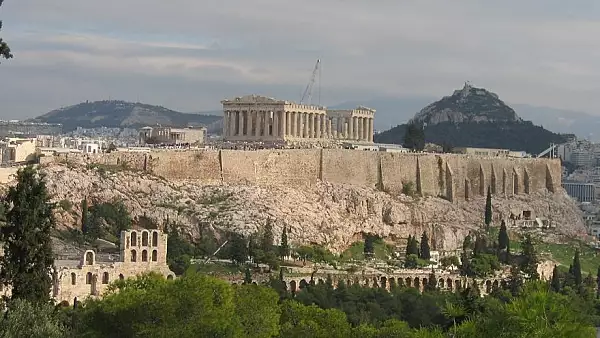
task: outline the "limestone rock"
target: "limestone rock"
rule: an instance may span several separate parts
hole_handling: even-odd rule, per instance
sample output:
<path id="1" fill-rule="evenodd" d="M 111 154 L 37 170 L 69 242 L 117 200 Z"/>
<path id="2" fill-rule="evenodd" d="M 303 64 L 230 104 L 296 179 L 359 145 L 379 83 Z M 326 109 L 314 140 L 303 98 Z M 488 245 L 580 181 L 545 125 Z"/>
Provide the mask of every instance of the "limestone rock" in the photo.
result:
<path id="1" fill-rule="evenodd" d="M 113 173 L 83 167 L 69 167 L 59 164 L 52 164 L 43 169 L 47 175 L 48 187 L 55 201 L 68 200 L 72 202 L 72 210 L 57 210 L 57 220 L 60 227 L 80 227 L 80 201 L 87 197 L 89 204 L 122 199 L 134 218 L 144 216 L 160 225 L 167 218 L 184 226 L 191 236 L 198 236 L 202 229 L 231 230 L 247 235 L 258 231 L 269 218 L 273 219 L 276 242 L 284 224 L 288 228 L 290 241 L 297 244 L 313 243 L 325 245 L 335 252 L 341 252 L 366 233 L 379 235 L 391 243 L 403 244 L 408 235 L 419 235 L 426 230 L 432 239 L 433 247 L 439 249 L 453 249 L 461 247 L 464 236 L 483 225 L 485 197 L 476 197 L 468 201 L 453 203 L 438 197 L 411 198 L 403 195 L 396 196 L 370 188 L 321 182 L 312 187 L 298 188 L 286 186 L 272 186 L 268 187 L 249 185 L 207 184 L 192 180 L 170 181 L 143 173 L 125 170 Z M 557 224 L 558 231 L 570 234 L 578 234 L 584 230 L 582 218 L 575 204 L 562 191 L 555 194 L 547 193 L 515 196 L 509 199 L 497 196 L 493 198 L 494 223 L 499 225 L 500 221 L 528 210 L 536 217 L 545 217 Z"/>

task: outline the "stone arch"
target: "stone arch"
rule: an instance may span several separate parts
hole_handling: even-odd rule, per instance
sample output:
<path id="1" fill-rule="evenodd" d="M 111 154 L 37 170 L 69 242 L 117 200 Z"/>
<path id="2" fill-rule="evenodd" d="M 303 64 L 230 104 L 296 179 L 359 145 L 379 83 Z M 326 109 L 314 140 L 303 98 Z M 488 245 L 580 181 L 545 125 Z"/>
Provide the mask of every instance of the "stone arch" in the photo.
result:
<path id="1" fill-rule="evenodd" d="M 346 282 L 347 287 L 348 286 L 351 286 L 352 284 L 352 280 L 350 279 L 349 278 Z"/>
<path id="2" fill-rule="evenodd" d="M 70 276 L 71 276 L 71 285 L 76 285 L 77 276 L 76 273 L 72 272 Z"/>
<path id="3" fill-rule="evenodd" d="M 492 194 L 496 194 L 497 192 L 497 177 L 495 169 L 493 163 L 491 166 L 491 192 Z"/>
<path id="4" fill-rule="evenodd" d="M 494 280 L 492 284 L 492 289 L 498 289 L 499 287 L 499 282 L 498 280 Z"/>
<path id="5" fill-rule="evenodd" d="M 397 287 L 396 280 L 394 277 L 390 277 L 389 280 L 389 288 L 392 289 Z"/>
<path id="6" fill-rule="evenodd" d="M 151 258 L 153 262 L 157 262 L 157 251 L 156 249 L 152 251 L 152 256 Z"/>
<path id="7" fill-rule="evenodd" d="M 321 285 L 325 284 L 324 280 L 321 278 L 318 279 L 318 284 Z"/>
<path id="8" fill-rule="evenodd" d="M 131 252 L 131 262 L 136 262 L 137 260 L 137 253 L 135 249 L 132 249 Z"/>
<path id="9" fill-rule="evenodd" d="M 174 278 L 173 274 L 168 274 L 167 276 L 167 280 L 173 280 Z"/>
<path id="10" fill-rule="evenodd" d="M 427 285 L 428 285 L 428 278 L 422 278 L 422 281 L 421 286 L 423 286 L 423 287 Z"/>
<path id="11" fill-rule="evenodd" d="M 153 247 L 157 247 L 158 245 L 158 233 L 157 231 L 153 231 L 152 234 L 152 245 Z"/>
<path id="12" fill-rule="evenodd" d="M 144 249 L 142 252 L 142 258 L 141 256 L 142 262 L 147 262 L 148 260 L 148 254 L 147 250 Z"/>
<path id="13" fill-rule="evenodd" d="M 446 286 L 448 290 L 452 291 L 453 289 L 453 280 L 451 278 L 447 278 L 446 282 Z"/>
<path id="14" fill-rule="evenodd" d="M 385 290 L 388 286 L 387 278 L 384 276 L 383 275 L 380 279 L 380 287 L 384 288 Z"/>
<path id="15" fill-rule="evenodd" d="M 407 287 L 411 287 L 412 285 L 412 279 L 410 277 L 406 277 L 405 282 L 405 283 Z"/>
<path id="16" fill-rule="evenodd" d="M 462 284 L 461 280 L 457 279 L 454 283 L 454 287 L 456 290 L 460 290 L 462 288 Z"/>
<path id="17" fill-rule="evenodd" d="M 485 191 L 485 185 L 486 187 L 485 180 L 485 175 L 484 170 L 482 165 L 480 165 L 479 174 L 479 193 L 481 196 L 485 196 L 486 192 Z"/>
<path id="18" fill-rule="evenodd" d="M 518 195 L 520 191 L 519 180 L 519 174 L 518 174 L 516 169 L 513 168 L 513 192 L 512 190 L 513 195 Z"/>
<path id="19" fill-rule="evenodd" d="M 93 284 L 92 283 L 93 276 L 91 272 L 88 272 L 86 275 L 86 284 L 91 285 L 89 284 Z"/>
<path id="20" fill-rule="evenodd" d="M 492 284 L 491 280 L 486 280 L 485 283 L 485 290 L 487 294 L 491 293 L 492 289 Z"/>
<path id="21" fill-rule="evenodd" d="M 524 193 L 526 194 L 530 194 L 530 177 L 527 169 L 524 169 Z"/>
<path id="22" fill-rule="evenodd" d="M 305 279 L 301 279 L 299 283 L 299 288 L 302 289 L 306 288 L 308 285 L 307 281 Z"/>
<path id="23" fill-rule="evenodd" d="M 470 198 L 470 191 L 471 187 L 470 182 L 468 178 L 466 178 L 464 182 L 465 199 L 467 202 Z"/>
<path id="24" fill-rule="evenodd" d="M 119 280 L 124 280 L 124 275 L 123 274 L 119 274 Z"/>
<path id="25" fill-rule="evenodd" d="M 403 278 L 399 277 L 398 279 L 397 277 L 397 286 L 402 288 L 405 286 L 404 282 L 405 284 L 405 280 Z"/>
<path id="26" fill-rule="evenodd" d="M 108 284 L 109 282 L 109 273 L 107 272 L 103 272 L 102 280 L 102 284 Z"/>
<path id="27" fill-rule="evenodd" d="M 131 241 L 131 246 L 135 247 L 136 245 L 137 247 L 137 231 L 132 231 L 131 234 L 130 243 Z"/>
<path id="28" fill-rule="evenodd" d="M 443 278 L 440 278 L 438 281 L 438 287 L 440 288 L 444 288 L 445 284 L 445 282 Z"/>
<path id="29" fill-rule="evenodd" d="M 149 232 L 147 230 L 143 230 L 142 233 L 142 246 L 148 246 L 149 244 Z"/>
<path id="30" fill-rule="evenodd" d="M 297 291 L 297 285 L 296 281 L 292 280 L 289 285 L 290 285 L 290 290 L 293 294 L 294 293 Z"/>
<path id="31" fill-rule="evenodd" d="M 373 283 L 372 282 L 372 287 L 377 287 L 379 286 L 378 283 L 377 277 L 373 277 L 372 279 Z"/>
<path id="32" fill-rule="evenodd" d="M 418 289 L 420 289 L 420 281 L 419 277 L 415 277 L 414 280 L 413 286 Z"/>
<path id="33" fill-rule="evenodd" d="M 363 282 L 364 287 L 369 287 L 370 283 L 369 285 L 369 278 L 365 278 Z"/>
<path id="34" fill-rule="evenodd" d="M 94 265 L 95 263 L 95 255 L 94 251 L 90 250 L 87 250 L 85 253 L 85 265 Z"/>

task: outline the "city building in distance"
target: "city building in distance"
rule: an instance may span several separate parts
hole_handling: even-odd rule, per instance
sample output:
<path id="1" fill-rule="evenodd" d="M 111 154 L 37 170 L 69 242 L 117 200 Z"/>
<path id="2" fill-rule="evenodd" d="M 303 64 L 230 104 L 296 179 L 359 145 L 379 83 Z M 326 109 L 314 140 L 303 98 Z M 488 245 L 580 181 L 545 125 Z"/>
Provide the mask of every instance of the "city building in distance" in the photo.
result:
<path id="1" fill-rule="evenodd" d="M 250 142 L 259 141 L 281 142 L 290 141 L 315 141 L 336 140 L 353 141 L 369 143 L 373 143 L 373 126 L 375 110 L 360 106 L 354 109 L 340 110 L 327 110 L 324 106 L 302 104 L 256 95 L 250 95 L 221 101 L 224 113 L 223 134 L 223 139 L 227 141 L 246 141 Z"/>
<path id="2" fill-rule="evenodd" d="M 190 127 L 186 128 L 179 128 L 158 126 L 156 127 L 145 127 L 140 130 L 139 135 L 139 141 L 140 145 L 153 144 L 200 144 L 204 143 L 207 129 L 203 127 L 195 128 Z"/>

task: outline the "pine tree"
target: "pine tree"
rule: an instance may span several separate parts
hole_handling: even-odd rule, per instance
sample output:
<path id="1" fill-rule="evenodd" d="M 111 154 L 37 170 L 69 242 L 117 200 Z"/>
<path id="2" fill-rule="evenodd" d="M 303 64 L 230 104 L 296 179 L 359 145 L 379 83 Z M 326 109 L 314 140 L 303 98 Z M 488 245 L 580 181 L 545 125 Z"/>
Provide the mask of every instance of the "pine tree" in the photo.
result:
<path id="1" fill-rule="evenodd" d="M 1 37 L 0 40 L 0 58 L 11 59 L 13 56 L 9 47 L 6 42 L 5 43 Z M 2 27 L 2 21 L 0 21 L 0 30 Z M 0 7 L 2 4 L 3 0 L 0 0 Z"/>
<path id="2" fill-rule="evenodd" d="M 429 240 L 426 232 L 423 232 L 421 239 L 420 252 L 420 258 L 427 260 L 429 260 L 431 257 L 430 251 Z"/>
<path id="3" fill-rule="evenodd" d="M 419 246 L 418 241 L 417 241 L 415 236 L 414 235 L 411 239 L 409 250 L 409 255 L 417 255 L 417 257 L 420 253 L 419 252 Z"/>
<path id="4" fill-rule="evenodd" d="M 33 166 L 29 166 L 17 172 L 17 184 L 9 188 L 4 203 L 4 207 L 7 211 L 5 224 L 0 229 L 1 238 L 4 245 L 4 255 L 1 259 L 1 275 L 3 283 L 12 285 L 12 299 L 23 299 L 35 302 L 49 302 L 52 282 L 51 277 L 51 269 L 54 262 L 50 235 L 55 226 L 55 221 L 53 215 L 54 204 L 50 202 L 50 197 L 46 186 L 44 174 L 39 173 Z"/>
<path id="5" fill-rule="evenodd" d="M 491 223 L 492 221 L 492 205 L 491 192 L 490 187 L 488 187 L 487 192 L 485 208 L 484 221 L 487 229 Z"/>
<path id="6" fill-rule="evenodd" d="M 580 286 L 582 282 L 582 276 L 579 250 L 577 249 L 576 249 L 573 261 L 573 275 L 575 283 L 576 286 Z"/>
<path id="7" fill-rule="evenodd" d="M 551 283 L 551 289 L 556 292 L 559 292 L 561 288 L 560 278 L 558 269 L 556 265 L 555 265 L 553 269 Z"/>
<path id="8" fill-rule="evenodd" d="M 88 207 L 87 198 L 84 198 L 81 203 L 82 215 L 81 228 L 83 234 L 87 233 L 88 217 Z"/>
<path id="9" fill-rule="evenodd" d="M 287 231 L 286 227 L 284 226 L 282 231 L 280 247 L 279 248 L 279 254 L 282 260 L 286 259 L 284 258 L 288 256 L 289 256 L 290 250 L 288 242 Z"/>
<path id="10" fill-rule="evenodd" d="M 251 272 L 249 267 L 246 267 L 245 271 L 244 280 L 244 284 L 248 285 L 251 284 L 252 284 L 252 277 Z"/>

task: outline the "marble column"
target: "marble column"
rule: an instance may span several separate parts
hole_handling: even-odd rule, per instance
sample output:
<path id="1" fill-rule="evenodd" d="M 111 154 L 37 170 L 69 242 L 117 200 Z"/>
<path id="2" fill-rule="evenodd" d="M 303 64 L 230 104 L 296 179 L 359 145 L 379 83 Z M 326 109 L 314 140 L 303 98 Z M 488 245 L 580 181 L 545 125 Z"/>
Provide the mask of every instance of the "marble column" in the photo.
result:
<path id="1" fill-rule="evenodd" d="M 368 121 L 369 122 L 368 127 L 368 140 L 369 142 L 373 142 L 374 127 L 373 122 L 374 124 L 374 120 L 373 118 L 369 118 Z"/>
<path id="2" fill-rule="evenodd" d="M 260 138 L 260 115 L 258 111 L 252 111 L 251 116 L 253 121 L 252 126 L 253 130 L 252 134 L 256 140 L 257 139 Z"/>
<path id="3" fill-rule="evenodd" d="M 362 129 L 363 125 L 362 121 L 362 117 L 358 117 L 357 119 L 358 123 L 357 136 L 357 140 L 361 140 L 363 131 Z"/>
<path id="4" fill-rule="evenodd" d="M 354 117 L 351 116 L 348 120 L 349 124 L 348 126 L 349 132 L 348 140 L 349 139 L 351 140 L 354 139 L 354 125 L 353 120 L 354 122 Z"/>
<path id="5" fill-rule="evenodd" d="M 248 110 L 247 110 L 243 112 L 244 116 L 245 124 L 245 131 L 244 135 L 246 136 L 250 136 L 252 135 L 251 128 L 251 123 L 252 121 L 251 116 L 251 112 Z"/>
<path id="6" fill-rule="evenodd" d="M 236 135 L 238 136 L 242 136 L 243 134 L 243 128 L 244 124 L 243 113 L 242 111 L 238 111 L 237 113 L 238 119 L 238 129 Z"/>
<path id="7" fill-rule="evenodd" d="M 281 136 L 283 137 L 287 136 L 287 134 L 289 129 L 287 124 L 288 122 L 287 116 L 287 112 L 283 111 L 281 113 L 282 119 L 281 123 L 282 127 L 282 132 Z"/>
<path id="8" fill-rule="evenodd" d="M 363 133 L 362 137 L 364 141 L 367 141 L 368 139 L 368 118 L 363 118 Z"/>
<path id="9" fill-rule="evenodd" d="M 351 121 L 347 118 L 343 118 L 343 138 L 345 139 L 349 139 L 349 121 Z"/>
<path id="10" fill-rule="evenodd" d="M 228 127 L 229 119 L 228 112 L 226 111 L 224 111 L 223 123 L 223 127 L 222 134 L 223 138 L 227 137 L 229 128 Z"/>
<path id="11" fill-rule="evenodd" d="M 279 113 L 280 112 L 276 111 L 274 112 L 273 113 L 273 117 L 272 132 L 272 136 L 275 137 L 279 137 L 280 133 L 279 132 Z"/>
<path id="12" fill-rule="evenodd" d="M 264 124 L 263 129 L 264 127 L 263 136 L 268 137 L 271 135 L 269 128 L 270 126 L 270 111 L 265 111 L 263 112 L 264 118 Z"/>
<path id="13" fill-rule="evenodd" d="M 236 115 L 234 111 L 229 111 L 229 131 L 228 135 L 231 136 L 235 136 L 235 131 Z"/>
<path id="14" fill-rule="evenodd" d="M 302 115 L 299 111 L 295 113 L 296 117 L 296 136 L 297 138 L 301 138 L 302 137 L 302 133 L 303 127 Z"/>
<path id="15" fill-rule="evenodd" d="M 290 132 L 290 136 L 292 137 L 296 137 L 296 130 L 297 120 L 296 113 L 294 112 L 290 112 L 290 125 L 291 127 Z"/>
<path id="16" fill-rule="evenodd" d="M 327 128 L 326 126 L 327 132 L 327 138 L 332 138 L 332 122 L 331 118 L 328 118 L 327 121 Z"/>
<path id="17" fill-rule="evenodd" d="M 314 124 L 314 114 L 310 113 L 307 114 L 308 124 L 308 133 L 307 138 L 313 138 Z"/>
<path id="18" fill-rule="evenodd" d="M 309 133 L 309 129 L 308 114 L 304 113 L 301 113 L 303 118 L 302 117 L 303 123 L 303 132 L 302 137 L 304 138 L 308 138 Z"/>
<path id="19" fill-rule="evenodd" d="M 352 138 L 353 140 L 357 140 L 358 138 L 358 117 L 353 117 L 352 121 L 353 125 L 353 133 Z"/>
<path id="20" fill-rule="evenodd" d="M 321 138 L 327 138 L 326 130 L 327 116 L 325 115 L 321 115 L 321 124 L 322 122 L 321 131 Z"/>
<path id="21" fill-rule="evenodd" d="M 321 139 L 321 126 L 322 122 L 321 121 L 322 115 L 318 114 L 316 115 L 315 132 L 315 138 L 319 139 L 320 137 Z"/>

